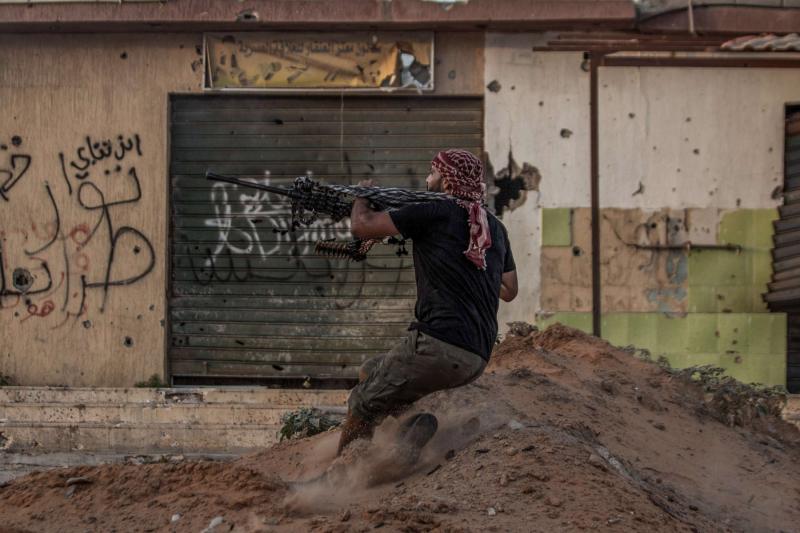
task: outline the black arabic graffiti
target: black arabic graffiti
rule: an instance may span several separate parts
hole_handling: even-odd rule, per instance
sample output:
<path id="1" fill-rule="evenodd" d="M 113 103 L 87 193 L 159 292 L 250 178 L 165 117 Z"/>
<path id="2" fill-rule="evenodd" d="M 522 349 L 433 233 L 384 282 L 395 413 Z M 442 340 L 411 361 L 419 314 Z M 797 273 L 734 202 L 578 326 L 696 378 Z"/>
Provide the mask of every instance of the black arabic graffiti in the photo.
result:
<path id="1" fill-rule="evenodd" d="M 8 193 L 21 179 L 29 169 L 31 162 L 31 156 L 27 154 L 17 153 L 10 155 L 8 163 L 6 167 L 0 167 L 0 199 L 9 202 Z M 22 144 L 22 139 L 18 136 L 12 137 L 12 144 L 15 148 Z M 4 143 L 0 145 L 0 153 L 9 151 L 8 145 Z"/>
<path id="2" fill-rule="evenodd" d="M 76 319 L 86 311 L 86 290 L 99 289 L 103 292 L 99 312 L 105 311 L 110 287 L 133 284 L 148 275 L 155 267 L 155 251 L 148 237 L 138 229 L 127 225 L 116 227 L 113 218 L 113 211 L 121 206 L 137 204 L 142 196 L 141 185 L 136 168 L 129 158 L 143 155 L 139 134 L 127 137 L 118 134 L 116 144 L 108 140 L 96 142 L 88 135 L 75 153 L 76 157 L 67 163 L 63 153 L 58 153 L 68 196 L 74 200 L 83 212 L 98 215 L 94 224 L 80 224 L 65 227 L 58 202 L 49 182 L 45 181 L 44 186 L 52 213 L 45 226 L 48 230 L 41 245 L 26 247 L 22 250 L 26 256 L 39 262 L 36 272 L 46 277 L 45 288 L 33 287 L 34 282 L 39 276 L 23 268 L 16 268 L 10 278 L 7 273 L 7 256 L 0 243 L 0 309 L 14 307 L 24 299 L 28 314 L 24 321 L 33 316 L 46 317 L 56 308 L 50 299 L 37 306 L 31 297 L 41 300 L 63 286 L 64 296 L 60 311 L 66 314 L 63 324 L 72 316 Z M 137 265 L 135 273 L 120 276 L 114 276 L 114 267 L 118 262 L 122 238 L 127 242 L 132 238 L 132 254 L 146 257 L 142 266 Z M 98 277 L 87 275 L 90 259 L 82 250 L 91 243 L 106 242 L 107 251 L 102 262 L 102 274 Z M 59 281 L 55 284 L 47 261 L 38 257 L 59 243 L 64 265 Z M 79 276 L 79 290 L 71 293 L 70 282 L 73 275 Z M 110 178 L 102 183 L 114 185 L 108 189 L 117 192 L 112 198 L 100 183 L 104 176 Z M 79 299 L 78 311 L 67 310 L 71 298 Z M 16 183 L 30 164 L 30 160 L 23 171 L 7 179 Z M 107 241 L 96 236 L 103 230 L 107 231 Z M 73 195 L 72 180 L 77 180 L 77 193 Z M 5 305 L 7 296 L 16 299 L 10 305 Z M 18 231 L 28 241 L 27 229 Z M 37 225 L 35 220 L 32 226 L 35 237 Z M 125 173 L 122 167 L 123 161 L 129 167 Z M 102 174 L 91 171 L 103 167 Z M 97 166 L 105 160 L 108 164 Z M 127 194 L 119 193 L 127 189 Z"/>
<path id="3" fill-rule="evenodd" d="M 75 159 L 69 162 L 69 167 L 77 171 L 73 176 L 79 180 L 86 179 L 89 175 L 90 167 L 108 158 L 113 157 L 117 161 L 122 161 L 128 152 L 135 151 L 141 157 L 140 135 L 136 134 L 126 140 L 122 135 L 118 135 L 115 144 L 109 140 L 99 141 L 93 141 L 90 136 L 85 136 L 85 144 L 76 149 L 77 163 Z M 62 159 L 63 164 L 63 154 L 59 154 Z"/>

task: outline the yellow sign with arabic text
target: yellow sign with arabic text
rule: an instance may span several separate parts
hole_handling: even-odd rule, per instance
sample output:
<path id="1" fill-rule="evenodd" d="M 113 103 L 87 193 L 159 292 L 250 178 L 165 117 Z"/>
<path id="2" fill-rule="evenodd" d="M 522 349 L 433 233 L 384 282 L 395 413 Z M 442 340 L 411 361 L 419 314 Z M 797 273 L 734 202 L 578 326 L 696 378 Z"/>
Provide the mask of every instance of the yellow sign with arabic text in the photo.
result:
<path id="1" fill-rule="evenodd" d="M 212 89 L 402 89 L 433 90 L 433 33 L 381 33 L 315 34 L 235 33 L 231 34 L 206 34 L 205 39 L 205 88 Z"/>

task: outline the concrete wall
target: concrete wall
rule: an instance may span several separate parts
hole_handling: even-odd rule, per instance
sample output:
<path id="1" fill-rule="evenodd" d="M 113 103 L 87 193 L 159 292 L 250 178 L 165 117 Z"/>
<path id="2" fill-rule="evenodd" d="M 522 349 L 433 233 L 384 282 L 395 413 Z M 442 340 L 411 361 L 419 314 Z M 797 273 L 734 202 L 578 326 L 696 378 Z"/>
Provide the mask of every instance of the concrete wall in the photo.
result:
<path id="1" fill-rule="evenodd" d="M 600 156 L 603 336 L 618 345 L 632 344 L 650 350 L 654 357 L 665 356 L 673 365 L 718 364 L 740 379 L 773 384 L 785 384 L 786 315 L 768 313 L 761 297 L 771 273 L 772 221 L 778 216 L 776 189 L 782 184 L 784 103 L 800 100 L 800 73 L 776 69 L 697 69 L 601 68 L 600 73 Z M 581 68 L 582 54 L 530 52 L 538 36 L 490 34 L 487 38 L 486 80 L 497 80 L 503 89 L 486 93 L 487 148 L 494 162 L 512 150 L 516 159 L 536 165 L 542 174 L 533 206 L 526 204 L 503 218 L 510 227 L 515 250 L 524 249 L 529 262 L 519 274 L 533 281 L 534 290 L 524 290 L 521 302 L 505 306 L 500 318 L 534 320 L 543 325 L 558 321 L 591 330 L 591 249 L 589 199 L 589 77 Z M 741 250 L 653 250 L 640 247 L 686 244 L 738 245 Z M 520 87 L 528 87 L 529 93 L 517 96 Z M 532 239 L 524 232 L 539 227 Z"/>
<path id="2" fill-rule="evenodd" d="M 170 93 L 200 93 L 203 69 L 200 52 L 203 36 L 199 34 L 144 34 L 4 35 L 0 37 L 0 232 L 2 279 L 0 302 L 0 372 L 22 385 L 129 386 L 154 374 L 164 377 L 168 208 L 168 105 Z M 436 38 L 436 94 L 483 94 L 483 33 L 439 33 Z"/>
<path id="3" fill-rule="evenodd" d="M 0 114 L 3 118 L 0 133 L 0 168 L 10 169 L 15 180 L 0 208 L 5 293 L 2 297 L 0 370 L 21 384 L 128 386 L 164 369 L 165 263 L 168 188 L 167 121 L 168 93 L 199 91 L 202 71 L 196 46 L 202 44 L 198 35 L 113 35 L 0 35 Z"/>

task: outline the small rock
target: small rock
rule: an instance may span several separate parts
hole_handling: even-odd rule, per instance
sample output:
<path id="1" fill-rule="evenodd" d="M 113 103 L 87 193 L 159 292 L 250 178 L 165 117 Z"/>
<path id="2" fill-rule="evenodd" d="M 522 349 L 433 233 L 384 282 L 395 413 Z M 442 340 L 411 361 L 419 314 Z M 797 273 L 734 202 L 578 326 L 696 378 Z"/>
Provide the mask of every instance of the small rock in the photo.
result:
<path id="1" fill-rule="evenodd" d="M 477 454 L 484 454 L 489 452 L 490 450 L 487 448 L 479 448 L 475 450 L 476 455 Z"/>
<path id="2" fill-rule="evenodd" d="M 555 507 L 560 507 L 563 505 L 563 501 L 556 497 L 552 496 L 548 496 L 545 500 L 545 503 L 550 506 Z"/>
<path id="3" fill-rule="evenodd" d="M 208 527 L 200 533 L 209 533 L 221 531 L 229 531 L 232 524 L 228 524 L 229 528 L 219 528 L 225 521 L 222 516 L 217 516 L 211 520 Z"/>
<path id="4" fill-rule="evenodd" d="M 606 462 L 598 455 L 593 453 L 588 456 L 587 462 L 598 469 L 606 470 Z"/>
<path id="5" fill-rule="evenodd" d="M 667 428 L 666 427 L 663 423 L 659 422 L 657 422 L 652 425 L 657 429 L 663 431 Z"/>
<path id="6" fill-rule="evenodd" d="M 528 487 L 523 488 L 521 492 L 524 494 L 531 494 L 535 492 L 537 492 L 536 491 L 535 487 L 531 486 L 526 486 Z"/>
<path id="7" fill-rule="evenodd" d="M 169 457 L 169 462 L 174 463 L 176 463 L 183 462 L 185 459 L 184 455 L 180 454 L 176 455 L 173 455 Z"/>
<path id="8" fill-rule="evenodd" d="M 181 517 L 182 515 L 179 513 L 173 514 L 170 521 L 173 523 L 177 522 Z"/>
<path id="9" fill-rule="evenodd" d="M 489 507 L 487 510 L 487 515 L 490 516 L 494 516 L 498 513 L 497 512 L 494 507 Z"/>
<path id="10" fill-rule="evenodd" d="M 538 472 L 531 475 L 536 479 L 536 480 L 545 482 L 550 480 L 550 476 L 548 474 L 544 473 L 538 473 Z"/>
<path id="11" fill-rule="evenodd" d="M 351 511 L 348 509 L 344 511 L 340 517 L 340 521 L 342 522 L 346 522 L 350 520 L 351 516 Z"/>
<path id="12" fill-rule="evenodd" d="M 534 445 L 530 444 L 532 445 L 528 445 L 522 448 L 521 451 L 526 452 L 527 452 L 531 451 L 535 449 L 535 445 Z"/>
<path id="13" fill-rule="evenodd" d="M 66 491 L 65 492 L 65 497 L 69 498 L 72 497 L 75 492 L 76 488 L 76 485 L 71 485 L 73 486 L 68 487 Z"/>
<path id="14" fill-rule="evenodd" d="M 690 510 L 694 511 L 698 511 L 699 510 L 698 506 L 691 504 L 693 505 L 689 505 Z"/>
<path id="15" fill-rule="evenodd" d="M 500 485 L 504 487 L 508 485 L 509 481 L 508 476 L 506 473 L 502 473 L 500 477 L 500 482 L 499 480 Z"/>
<path id="16" fill-rule="evenodd" d="M 617 523 L 621 521 L 621 518 L 615 517 L 608 519 L 607 523 L 610 525 L 616 524 Z"/>
<path id="17" fill-rule="evenodd" d="M 92 483 L 92 480 L 86 477 L 73 477 L 66 480 L 66 486 L 68 487 L 79 484 L 88 484 Z"/>
<path id="18" fill-rule="evenodd" d="M 513 430 L 519 430 L 525 428 L 524 424 L 523 424 L 513 419 L 508 422 L 508 427 Z"/>
<path id="19" fill-rule="evenodd" d="M 508 447 L 505 449 L 505 453 L 510 456 L 513 456 L 517 454 L 518 452 L 518 450 L 516 448 L 512 447 Z"/>

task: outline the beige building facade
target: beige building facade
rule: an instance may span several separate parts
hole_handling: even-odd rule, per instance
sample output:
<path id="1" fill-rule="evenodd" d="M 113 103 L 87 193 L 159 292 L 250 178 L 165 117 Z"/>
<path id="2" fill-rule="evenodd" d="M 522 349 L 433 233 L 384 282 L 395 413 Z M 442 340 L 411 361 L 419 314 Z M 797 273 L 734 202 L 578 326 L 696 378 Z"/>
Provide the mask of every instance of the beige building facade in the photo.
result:
<path id="1" fill-rule="evenodd" d="M 0 35 L 0 177 L 4 176 L 0 206 L 2 270 L 0 373 L 23 385 L 128 387 L 155 374 L 169 384 L 184 363 L 172 356 L 181 340 L 198 338 L 170 312 L 179 270 L 173 263 L 180 203 L 174 196 L 176 149 L 172 106 L 189 96 L 218 97 L 205 89 L 204 33 L 23 33 Z M 716 363 L 743 380 L 778 385 L 787 384 L 787 315 L 769 311 L 762 297 L 772 274 L 773 222 L 782 203 L 786 108 L 800 101 L 800 71 L 786 68 L 672 68 L 631 66 L 599 68 L 599 188 L 603 336 L 618 345 L 634 345 L 677 366 Z M 429 121 L 456 124 L 464 100 L 479 111 L 480 147 L 490 165 L 491 203 L 509 230 L 520 278 L 520 298 L 501 307 L 499 323 L 521 320 L 544 325 L 557 321 L 592 330 L 590 73 L 585 52 L 546 50 L 550 32 L 437 31 L 434 38 L 435 90 L 424 93 L 375 91 L 372 100 L 424 99 Z M 340 98 L 343 104 L 366 97 L 340 91 L 301 92 L 224 94 L 224 98 L 304 99 Z M 326 336 L 362 337 L 372 309 L 354 306 L 350 324 L 319 326 Z M 271 365 L 313 366 L 313 360 L 276 352 Z M 410 317 L 412 294 L 389 310 L 399 325 Z M 369 354 L 340 360 L 348 376 Z M 259 359 L 257 346 L 236 360 L 248 364 Z M 367 273 L 363 283 L 381 285 L 383 277 Z M 225 377 L 229 359 L 208 377 Z M 416 179 L 424 179 L 424 161 L 416 161 Z M 263 297 L 297 299 L 298 291 Z M 277 316 L 263 321 L 279 325 L 291 320 Z M 248 366 L 229 375 L 244 380 Z M 219 338 L 230 336 L 232 329 L 217 330 Z M 412 267 L 404 262 L 397 281 Z"/>

